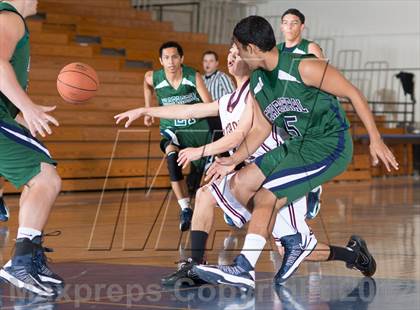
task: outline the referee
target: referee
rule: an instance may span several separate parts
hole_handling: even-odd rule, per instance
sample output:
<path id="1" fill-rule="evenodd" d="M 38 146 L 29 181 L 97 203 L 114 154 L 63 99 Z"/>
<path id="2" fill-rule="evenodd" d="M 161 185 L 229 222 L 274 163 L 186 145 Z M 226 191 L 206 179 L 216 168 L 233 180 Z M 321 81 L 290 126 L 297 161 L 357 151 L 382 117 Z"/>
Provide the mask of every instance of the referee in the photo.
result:
<path id="1" fill-rule="evenodd" d="M 208 90 L 212 97 L 213 101 L 217 100 L 221 97 L 226 94 L 232 93 L 236 89 L 232 81 L 228 75 L 218 70 L 219 63 L 217 53 L 213 51 L 205 51 L 202 56 L 203 68 L 204 72 L 203 79 Z M 208 118 L 209 126 L 213 133 L 213 140 L 217 140 L 223 136 L 220 119 L 219 117 L 212 117 Z"/>

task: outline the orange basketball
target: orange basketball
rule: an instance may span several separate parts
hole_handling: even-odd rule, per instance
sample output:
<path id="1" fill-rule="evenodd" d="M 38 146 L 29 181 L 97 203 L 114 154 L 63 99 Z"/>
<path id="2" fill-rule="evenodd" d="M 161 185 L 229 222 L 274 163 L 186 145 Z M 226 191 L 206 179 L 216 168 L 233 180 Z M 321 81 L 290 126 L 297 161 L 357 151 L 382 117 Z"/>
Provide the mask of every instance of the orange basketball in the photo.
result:
<path id="1" fill-rule="evenodd" d="M 57 90 L 61 96 L 66 102 L 76 104 L 83 103 L 93 97 L 98 89 L 99 85 L 99 80 L 96 72 L 93 68 L 88 65 L 81 63 L 72 63 L 65 66 L 60 72 L 57 79 Z"/>

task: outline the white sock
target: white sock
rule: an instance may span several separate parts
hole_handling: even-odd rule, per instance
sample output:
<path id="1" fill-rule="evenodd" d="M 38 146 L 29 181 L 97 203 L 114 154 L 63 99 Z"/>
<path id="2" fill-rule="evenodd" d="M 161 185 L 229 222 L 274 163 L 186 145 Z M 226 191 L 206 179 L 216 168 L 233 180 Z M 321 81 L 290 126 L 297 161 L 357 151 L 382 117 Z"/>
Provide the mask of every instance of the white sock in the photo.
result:
<path id="1" fill-rule="evenodd" d="M 36 237 L 42 235 L 42 232 L 35 229 L 30 228 L 26 227 L 19 227 L 18 230 L 17 239 L 22 238 L 27 238 L 31 240 Z"/>
<path id="2" fill-rule="evenodd" d="M 290 212 L 291 212 L 290 205 L 289 205 L 282 208 L 281 208 L 276 217 L 276 219 L 272 234 L 276 240 L 275 240 L 277 245 L 280 245 L 279 240 L 283 237 L 287 235 L 291 235 L 296 234 L 297 230 L 294 227 L 293 217 L 291 217 Z"/>
<path id="3" fill-rule="evenodd" d="M 178 203 L 183 211 L 185 209 L 187 208 L 190 208 L 190 198 L 184 198 L 179 200 L 178 199 Z"/>
<path id="4" fill-rule="evenodd" d="M 254 268 L 262 251 L 264 248 L 266 243 L 266 239 L 260 235 L 254 234 L 247 234 L 245 238 L 244 245 L 242 250 L 241 253 L 245 256 L 252 266 Z"/>

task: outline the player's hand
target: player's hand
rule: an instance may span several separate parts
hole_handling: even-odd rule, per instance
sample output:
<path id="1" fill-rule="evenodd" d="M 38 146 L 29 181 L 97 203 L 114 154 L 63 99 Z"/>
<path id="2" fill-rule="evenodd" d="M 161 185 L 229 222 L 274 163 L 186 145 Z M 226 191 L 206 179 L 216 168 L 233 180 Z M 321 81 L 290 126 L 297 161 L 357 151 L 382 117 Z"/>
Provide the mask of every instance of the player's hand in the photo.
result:
<path id="1" fill-rule="evenodd" d="M 379 163 L 379 159 L 383 162 L 388 172 L 391 172 L 391 165 L 395 170 L 399 170 L 399 165 L 394 155 L 381 139 L 379 138 L 380 139 L 371 140 L 370 147 L 370 153 L 372 157 L 374 167 L 375 165 L 376 167 Z"/>
<path id="2" fill-rule="evenodd" d="M 178 165 L 185 169 L 188 164 L 193 161 L 197 160 L 201 158 L 204 152 L 202 147 L 197 147 L 199 148 L 186 148 L 182 150 L 179 152 L 178 161 Z"/>
<path id="3" fill-rule="evenodd" d="M 237 163 L 235 158 L 235 154 L 228 157 L 216 157 L 214 161 L 223 166 L 234 166 L 234 167 L 239 163 Z"/>
<path id="4" fill-rule="evenodd" d="M 205 180 L 206 182 L 210 180 L 213 182 L 220 180 L 233 171 L 236 165 L 226 166 L 228 165 L 222 165 L 216 161 L 212 163 L 212 164 L 209 168 L 206 173 Z"/>
<path id="5" fill-rule="evenodd" d="M 122 119 L 128 118 L 128 119 L 125 124 L 125 128 L 128 128 L 132 123 L 134 121 L 143 115 L 144 111 L 144 109 L 142 108 L 136 108 L 138 109 L 133 109 L 119 114 L 114 116 L 114 119 L 116 119 L 116 124 L 119 124 Z"/>
<path id="6" fill-rule="evenodd" d="M 44 106 L 33 104 L 26 106 L 22 109 L 22 114 L 24 119 L 27 124 L 28 128 L 33 136 L 35 137 L 37 133 L 44 137 L 48 134 L 52 134 L 52 131 L 49 125 L 51 123 L 56 126 L 60 126 L 59 125 L 58 121 L 52 116 L 47 113 L 56 109 L 56 106 Z"/>
<path id="7" fill-rule="evenodd" d="M 144 118 L 144 124 L 148 127 L 150 127 L 154 122 L 154 117 L 146 115 Z"/>

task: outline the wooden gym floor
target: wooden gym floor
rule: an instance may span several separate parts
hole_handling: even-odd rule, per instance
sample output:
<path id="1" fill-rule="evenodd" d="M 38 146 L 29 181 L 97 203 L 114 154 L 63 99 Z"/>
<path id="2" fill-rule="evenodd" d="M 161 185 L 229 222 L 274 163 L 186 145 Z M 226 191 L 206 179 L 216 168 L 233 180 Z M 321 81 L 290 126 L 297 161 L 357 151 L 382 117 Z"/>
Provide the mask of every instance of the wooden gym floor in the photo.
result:
<path id="1" fill-rule="evenodd" d="M 363 278 L 359 272 L 346 269 L 342 262 L 304 263 L 283 289 L 275 290 L 272 286 L 272 277 L 282 261 L 274 248 L 268 245 L 257 266 L 257 287 L 254 295 L 243 295 L 226 287 L 176 288 L 164 288 L 159 285 L 161 276 L 173 271 L 180 256 L 188 254 L 187 247 L 188 234 L 181 234 L 178 230 L 178 207 L 170 192 L 163 190 L 152 191 L 149 195 L 142 191 L 129 190 L 100 193 L 64 193 L 60 195 L 51 216 L 46 232 L 60 230 L 62 235 L 47 238 L 46 245 L 56 250 L 51 255 L 53 268 L 65 278 L 67 284 L 62 296 L 55 301 L 47 302 L 34 298 L 5 284 L 0 285 L 1 309 L 250 309 L 420 309 L 420 180 L 412 177 L 397 178 L 379 179 L 364 183 L 339 183 L 329 184 L 324 187 L 322 208 L 319 217 L 309 222 L 319 241 L 344 246 L 351 234 L 358 234 L 364 237 L 378 264 L 374 279 Z M 211 237 L 212 245 L 208 252 L 209 263 L 229 262 L 241 247 L 244 231 L 229 231 L 218 209 L 216 217 L 215 232 Z M 4 263 L 9 258 L 17 226 L 18 196 L 8 195 L 6 200 L 11 210 L 10 222 L 0 224 L 0 245 Z"/>

